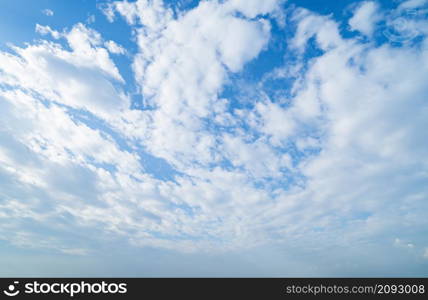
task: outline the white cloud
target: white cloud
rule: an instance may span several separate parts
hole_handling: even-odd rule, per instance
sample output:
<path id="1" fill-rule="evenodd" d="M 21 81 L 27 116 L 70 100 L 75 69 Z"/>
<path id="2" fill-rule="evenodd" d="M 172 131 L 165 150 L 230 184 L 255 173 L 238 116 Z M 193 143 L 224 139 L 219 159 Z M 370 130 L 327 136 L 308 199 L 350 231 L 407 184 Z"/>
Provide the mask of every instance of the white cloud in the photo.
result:
<path id="1" fill-rule="evenodd" d="M 39 24 L 36 24 L 36 26 L 35 31 L 40 34 L 42 35 L 46 35 L 50 34 L 54 39 L 58 39 L 62 37 L 62 34 L 57 31 L 53 30 L 48 26 L 44 26 Z"/>
<path id="2" fill-rule="evenodd" d="M 223 139 L 223 144 L 225 156 L 230 160 L 235 167 L 242 167 L 249 172 L 250 176 L 254 178 L 273 177 L 279 177 L 282 175 L 279 169 L 290 167 L 290 158 L 288 154 L 284 154 L 276 153 L 272 147 L 263 140 L 259 140 L 255 142 L 246 143 L 242 138 L 226 135 Z"/>
<path id="3" fill-rule="evenodd" d="M 54 14 L 54 12 L 50 9 L 45 9 L 41 11 L 43 12 L 42 13 L 46 15 L 47 16 L 53 16 Z"/>
<path id="4" fill-rule="evenodd" d="M 1 120 L 0 179 L 2 194 L 0 217 L 9 221 L 1 229 L 2 236 L 18 245 L 33 245 L 40 237 L 21 220 L 27 218 L 47 227 L 54 222 L 65 232 L 80 231 L 88 240 L 124 236 L 132 245 L 158 247 L 183 251 L 228 251 L 265 245 L 279 245 L 284 252 L 299 248 L 315 254 L 356 245 L 355 251 L 374 244 L 383 250 L 393 248 L 390 241 L 426 227 L 427 164 L 423 159 L 428 156 L 425 134 L 428 119 L 426 78 L 428 74 L 427 53 L 416 47 L 377 46 L 341 36 L 337 21 L 298 8 L 290 20 L 297 25 L 296 35 L 288 43 L 290 52 L 298 51 L 294 75 L 298 77 L 286 103 L 275 102 L 262 92 L 244 100 L 251 105 L 240 110 L 231 108 L 231 99 L 218 97 L 231 74 L 242 71 L 246 63 L 256 58 L 268 45 L 272 33 L 266 13 L 274 14 L 278 2 L 266 1 L 201 2 L 195 9 L 175 15 L 159 1 L 141 1 L 135 2 L 111 2 L 107 15 L 113 21 L 115 13 L 122 14 L 135 31 L 139 52 L 134 58 L 133 68 L 146 105 L 151 109 L 143 111 L 130 110 L 128 97 L 117 87 L 123 80 L 109 53 L 121 53 L 123 49 L 110 40 L 106 42 L 99 33 L 81 24 L 61 33 L 46 26 L 37 25 L 37 32 L 66 40 L 71 50 L 47 41 L 14 48 L 15 53 L 0 52 L 0 106 L 4 116 Z M 140 152 L 145 150 L 171 164 L 178 172 L 172 180 L 156 179 L 146 171 Z M 60 253 L 83 254 L 84 245 L 75 245 L 65 237 L 50 244 Z M 308 62 L 301 56 L 313 37 L 322 54 Z M 427 244 L 423 237 L 412 236 L 409 242 L 395 241 L 409 248 Z M 83 111 L 89 115 L 86 123 L 77 117 Z M 49 248 L 49 239 L 42 240 L 40 246 Z M 22 232 L 15 239 L 10 232 Z"/>
<path id="5" fill-rule="evenodd" d="M 260 102 L 256 104 L 256 112 L 259 114 L 260 118 L 255 120 L 256 124 L 254 124 L 256 128 L 265 134 L 272 137 L 272 142 L 276 145 L 280 145 L 286 139 L 295 134 L 297 125 L 293 115 L 287 110 L 282 108 L 277 104 L 269 102 L 267 103 L 262 103 Z"/>
<path id="6" fill-rule="evenodd" d="M 379 65 L 383 59 L 379 57 L 369 64 L 362 55 L 367 49 L 343 39 L 339 34 L 336 23 L 330 19 L 301 10 L 295 18 L 299 23 L 294 45 L 301 50 L 312 36 L 316 37 L 318 45 L 328 53 L 315 60 L 307 75 L 306 83 L 297 94 L 289 108 L 281 108 L 276 105 L 258 103 L 256 107 L 262 118 L 253 117 L 255 129 L 270 137 L 270 141 L 277 145 L 285 139 L 293 136 L 296 124 L 305 124 L 323 131 L 323 141 L 315 143 L 317 148 L 324 147 L 321 155 L 301 164 L 301 171 L 310 179 L 303 192 L 298 189 L 286 197 L 281 191 L 277 199 L 284 198 L 284 204 L 267 208 L 267 215 L 282 215 L 281 219 L 271 218 L 266 226 L 284 226 L 290 221 L 285 215 L 294 202 L 306 201 L 313 211 L 312 204 L 326 215 L 343 205 L 341 216 L 346 219 L 363 210 L 376 211 L 374 207 L 377 191 L 383 183 L 360 187 L 367 193 L 364 201 L 356 201 L 364 194 L 343 197 L 348 186 L 361 185 L 363 178 L 390 171 L 381 169 L 370 175 L 373 170 L 361 168 L 364 159 L 348 160 L 348 153 L 355 153 L 353 146 L 343 147 L 347 142 L 358 140 L 358 136 L 346 131 L 349 126 L 343 122 L 358 122 L 357 128 L 377 124 L 376 119 L 358 121 L 358 110 L 354 108 L 347 111 L 345 103 L 349 104 L 374 99 L 366 96 L 359 98 L 361 78 L 347 62 L 352 58 L 362 68 Z M 223 157 L 228 158 L 236 169 L 243 168 L 245 172 L 241 174 L 250 178 L 267 176 L 280 177 L 280 167 L 290 167 L 289 157 L 282 159 L 271 147 L 267 139 L 255 142 L 246 140 L 245 136 L 210 137 L 209 133 L 203 131 L 199 116 L 207 116 L 207 112 L 198 109 L 202 101 L 210 98 L 203 95 L 197 98 L 199 102 L 191 102 L 193 90 L 188 87 L 198 87 L 203 90 L 205 85 L 191 84 L 197 67 L 209 60 L 211 66 L 216 64 L 216 60 L 210 58 L 206 42 L 202 44 L 205 54 L 203 62 L 195 59 L 191 49 L 198 45 L 195 41 L 189 42 L 182 37 L 190 36 L 181 32 L 191 25 L 198 14 L 202 15 L 206 9 L 203 5 L 169 25 L 162 26 L 164 34 L 169 37 L 167 45 L 162 43 L 162 39 L 156 40 L 158 44 L 147 41 L 156 35 L 145 32 L 140 34 L 140 46 L 148 61 L 139 56 L 135 63 L 136 74 L 143 82 L 143 90 L 154 97 L 153 102 L 158 109 L 153 115 L 152 132 L 145 141 L 149 149 L 190 174 L 201 174 L 197 167 L 188 162 L 216 162 Z M 318 217 L 316 213 L 304 210 L 300 214 L 306 214 L 305 221 L 294 226 L 288 225 L 287 233 L 293 235 L 300 231 L 310 232 L 310 226 L 335 227 L 335 218 Z M 373 145 L 386 132 L 378 132 L 371 145 L 359 146 L 377 152 L 383 150 Z M 343 176 L 344 169 L 355 164 L 360 173 L 350 177 Z M 221 85 L 224 70 L 214 86 L 206 95 L 214 95 Z M 170 42 L 176 39 L 186 46 L 186 52 L 179 51 L 180 47 Z M 363 226 L 379 226 L 378 233 L 385 224 L 377 223 L 380 219 L 374 218 L 375 222 Z M 377 85 L 377 79 L 368 76 L 363 83 Z M 330 120 L 332 128 L 318 121 L 321 116 Z M 383 118 L 383 107 L 380 103 L 375 116 Z M 215 153 L 219 146 L 223 145 L 224 153 Z M 350 89 L 354 91 L 351 97 L 345 97 L 343 93 L 348 94 Z M 343 199 L 333 203 L 328 202 L 330 198 Z M 388 94 L 378 99 L 391 99 Z M 180 68 L 174 70 L 174 64 L 179 64 Z M 213 174 L 205 174 L 208 181 Z M 200 33 L 210 36 L 208 30 Z M 198 33 L 192 30 L 194 40 Z M 180 70 L 185 70 L 186 76 L 181 75 Z M 209 17 L 204 17 L 204 22 L 209 22 Z M 328 115 L 322 115 L 323 107 Z M 201 29 L 210 28 L 200 24 Z M 186 53 L 178 57 L 175 53 Z M 217 12 L 212 6 L 210 12 Z M 162 53 L 158 58 L 155 52 Z M 362 158 L 367 154 L 361 151 Z M 217 73 L 209 72 L 210 76 Z M 404 57 L 410 57 L 403 52 Z M 194 60 L 189 60 L 187 54 Z M 413 56 L 415 62 L 419 59 Z"/>
<path id="7" fill-rule="evenodd" d="M 397 247 L 412 249 L 416 246 L 415 245 L 411 243 L 407 243 L 402 240 L 398 238 L 397 237 L 394 241 L 394 245 Z"/>
<path id="8" fill-rule="evenodd" d="M 245 16 L 249 18 L 254 18 L 259 15 L 269 14 L 273 12 L 278 9 L 279 5 L 285 1 L 271 0 L 262 1 L 254 0 L 232 0 L 225 3 L 230 9 L 239 11 Z"/>
<path id="9" fill-rule="evenodd" d="M 251 213 L 245 201 L 236 208 L 232 199 L 239 201 L 240 190 L 247 190 L 250 195 L 247 199 L 256 204 L 265 193 L 259 192 L 246 182 L 244 173 L 220 171 L 203 172 L 192 165 L 189 171 L 193 179 L 180 178 L 181 185 L 187 189 L 187 193 L 178 185 L 155 180 L 138 168 L 139 164 L 135 156 L 120 149 L 103 134 L 73 121 L 64 108 L 58 107 L 56 103 L 77 109 L 84 109 L 109 121 L 111 125 L 129 129 L 125 123 L 118 123 L 114 115 L 132 117 L 137 123 L 132 125 L 133 129 L 145 120 L 144 114 L 136 114 L 125 109 L 108 96 L 121 100 L 119 92 L 111 89 L 105 76 L 121 79 L 103 47 L 105 42 L 97 32 L 78 24 L 68 32 L 61 33 L 73 51 L 67 51 L 57 44 L 46 42 L 21 48 L 15 47 L 16 55 L 2 53 L 2 83 L 23 89 L 15 92 L 4 92 L 2 96 L 9 110 L 9 124 L 28 123 L 27 127 L 15 126 L 14 148 L 26 144 L 31 157 L 37 157 L 35 167 L 22 166 L 16 170 L 19 162 L 10 157 L 10 150 L 4 156 L 6 174 L 11 174 L 32 188 L 49 189 L 49 199 L 64 199 L 60 205 L 53 204 L 55 213 L 72 215 L 79 227 L 102 223 L 107 231 L 127 236 L 133 243 L 191 251 L 222 247 L 232 249 L 239 245 L 260 243 L 261 237 L 253 241 L 245 224 L 249 224 L 246 215 Z M 162 34 L 145 54 L 153 57 L 153 63 L 149 64 L 145 76 L 148 95 L 151 88 L 161 109 L 148 116 L 153 122 L 144 134 L 151 138 L 146 142 L 156 155 L 171 158 L 178 152 L 177 158 L 187 165 L 194 156 L 200 162 L 208 162 L 217 154 L 206 152 L 206 149 L 215 149 L 216 137 L 201 129 L 202 117 L 211 114 L 209 104 L 214 104 L 214 112 L 223 113 L 225 106 L 219 102 L 215 105 L 216 95 L 226 78 L 227 68 L 237 71 L 242 68 L 245 62 L 257 56 L 269 39 L 269 25 L 263 20 L 248 21 L 238 18 L 218 4 L 206 3 L 192 13 L 174 21 L 167 10 L 154 6 L 153 11 L 164 14 L 143 19 L 152 30 L 162 30 Z M 252 167 L 249 160 L 243 162 L 253 174 L 266 168 L 272 172 L 286 162 L 286 157 L 276 165 L 267 158 L 258 166 Z M 47 108 L 25 91 L 31 89 L 52 102 Z M 224 28 L 231 26 L 229 38 L 225 41 L 216 37 L 218 24 Z M 179 242 L 155 236 L 159 234 L 180 237 L 183 233 L 192 237 Z M 59 36 L 49 28 L 38 25 L 37 32 Z M 82 179 L 94 188 L 80 191 L 75 187 L 82 184 Z M 229 245 L 223 242 L 223 235 L 236 239 L 236 245 Z M 169 56 L 180 63 L 176 66 L 165 64 L 163 60 Z M 261 156 L 273 152 L 266 146 L 259 144 Z M 174 54 L 184 41 L 191 52 L 180 51 Z M 224 222 L 219 222 L 220 213 L 228 210 L 228 216 Z M 168 76 L 157 82 L 158 72 L 167 72 Z M 108 207 L 98 207 L 90 200 L 104 202 Z M 204 194 L 212 202 L 198 199 L 198 193 Z M 191 55 L 201 50 L 206 51 L 207 56 Z M 224 205 L 218 202 L 222 193 L 227 199 Z M 238 39 L 243 46 L 234 48 L 233 41 Z M 188 32 L 198 29 L 194 36 L 186 36 Z M 182 96 L 189 101 L 180 106 Z M 165 24 L 161 27 L 156 20 L 164 20 Z M 116 170 L 109 170 L 104 164 L 111 165 Z M 140 34 L 140 39 L 153 37 Z M 139 137 L 141 127 L 133 135 Z M 145 60 L 137 63 L 146 64 L 151 60 Z M 44 218 L 48 221 L 54 216 L 49 215 Z M 203 27 L 197 29 L 197 24 L 202 22 Z M 166 43 L 171 38 L 175 39 L 174 43 Z M 248 158 L 253 156 L 249 147 Z M 211 16 L 210 8 L 217 12 Z M 212 43 L 206 43 L 206 39 L 213 39 Z M 193 186 L 192 181 L 198 182 L 198 186 Z M 145 6 L 143 1 L 137 8 Z M 190 153 L 196 149 L 196 156 Z M 223 180 L 230 177 L 230 183 Z M 33 216 L 40 219 L 40 213 Z M 207 177 L 212 183 L 206 184 Z M 11 99 L 19 99 L 15 104 Z M 212 225 L 218 223 L 220 228 Z"/>
<path id="10" fill-rule="evenodd" d="M 377 2 L 367 1 L 360 4 L 354 12 L 353 17 L 349 20 L 349 24 L 352 30 L 359 31 L 365 35 L 370 37 L 373 33 L 377 22 L 382 18 L 379 12 L 379 8 Z"/>
<path id="11" fill-rule="evenodd" d="M 108 3 L 104 5 L 99 5 L 97 6 L 106 17 L 109 22 L 111 23 L 114 21 L 115 17 L 114 7 L 109 3 Z"/>
<path id="12" fill-rule="evenodd" d="M 87 249 L 77 248 L 73 248 L 67 249 L 61 249 L 61 252 L 66 254 L 73 255 L 84 256 L 88 255 L 88 251 Z"/>
<path id="13" fill-rule="evenodd" d="M 426 127 L 427 112 L 424 97 L 427 91 L 424 83 L 416 79 L 427 71 L 426 65 L 416 66 L 425 59 L 427 52 L 404 47 L 399 49 L 386 45 L 376 48 L 341 39 L 324 54 L 312 60 L 304 79 L 305 84 L 299 90 L 292 109 L 299 106 L 299 102 L 308 100 L 299 96 L 310 92 L 312 99 L 319 99 L 312 103 L 315 111 L 320 111 L 319 106 L 323 107 L 322 139 L 320 154 L 300 163 L 300 168 L 308 180 L 305 186 L 305 192 L 298 198 L 306 200 L 312 211 L 324 211 L 323 218 L 316 217 L 313 221 L 329 228 L 336 222 L 333 215 L 340 212 L 341 218 L 350 220 L 361 212 L 370 212 L 367 217 L 362 217 L 361 223 L 347 234 L 360 231 L 365 237 L 394 229 L 400 230 L 400 214 L 406 214 L 406 221 L 420 228 L 424 222 L 420 213 L 409 207 L 425 207 L 418 194 L 426 194 L 425 182 L 427 165 L 419 158 L 426 156 L 427 145 L 421 137 L 420 129 Z M 303 28 L 311 17 L 307 17 L 301 20 L 305 25 L 299 25 L 297 33 L 302 35 L 297 37 L 298 45 L 303 45 L 309 36 Z M 311 35 L 320 36 L 319 31 L 325 30 L 326 25 L 317 27 Z M 297 115 L 301 116 L 301 110 L 296 110 Z M 407 179 L 402 180 L 403 171 Z M 416 68 L 421 74 L 414 74 Z"/>
<path id="14" fill-rule="evenodd" d="M 428 3 L 428 1 L 426 0 L 406 0 L 408 1 L 403 1 L 399 6 L 399 10 L 406 9 L 413 9 L 424 6 L 424 5 Z"/>
<path id="15" fill-rule="evenodd" d="M 107 49 L 102 47 L 103 40 L 98 33 L 78 23 L 70 32 L 60 33 L 49 28 L 37 25 L 36 30 L 42 33 L 51 33 L 55 38 L 64 37 L 73 51 L 64 50 L 59 44 L 44 41 L 35 45 L 29 45 L 25 48 L 14 47 L 15 55 L 0 53 L 0 60 L 2 64 L 0 69 L 3 73 L 3 82 L 13 86 L 18 85 L 38 92 L 48 99 L 61 103 L 74 108 L 83 108 L 102 118 L 110 118 L 119 111 L 128 107 L 128 100 L 125 94 L 114 87 L 110 79 L 124 82 L 117 68 L 109 56 Z"/>
<path id="16" fill-rule="evenodd" d="M 109 40 L 110 41 L 105 42 L 105 47 L 113 54 L 125 54 L 126 52 L 126 50 L 124 48 L 113 41 Z"/>
<path id="17" fill-rule="evenodd" d="M 66 36 L 67 41 L 69 45 L 73 50 L 74 55 L 69 58 L 76 64 L 82 63 L 86 66 L 90 66 L 92 64 L 118 80 L 123 81 L 122 77 L 121 77 L 117 68 L 111 60 L 106 49 L 102 47 L 102 39 L 99 33 L 86 27 L 82 24 L 76 24 Z"/>
<path id="18" fill-rule="evenodd" d="M 91 15 L 87 18 L 86 22 L 89 24 L 95 23 L 96 19 L 95 15 Z"/>

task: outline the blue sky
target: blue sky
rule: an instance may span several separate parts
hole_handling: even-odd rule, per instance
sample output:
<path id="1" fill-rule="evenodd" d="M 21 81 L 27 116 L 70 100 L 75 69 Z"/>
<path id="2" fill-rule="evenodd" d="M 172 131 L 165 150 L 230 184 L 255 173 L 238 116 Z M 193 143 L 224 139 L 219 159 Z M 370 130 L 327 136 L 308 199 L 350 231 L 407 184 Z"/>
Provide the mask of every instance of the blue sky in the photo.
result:
<path id="1" fill-rule="evenodd" d="M 424 0 L 390 1 L 282 1 L 278 0 L 180 1 L 33 1 L 29 2 L 5 0 L 0 3 L 0 232 L 0 276 L 428 276 L 428 225 L 426 216 L 428 191 L 428 138 L 428 84 L 428 2 Z"/>

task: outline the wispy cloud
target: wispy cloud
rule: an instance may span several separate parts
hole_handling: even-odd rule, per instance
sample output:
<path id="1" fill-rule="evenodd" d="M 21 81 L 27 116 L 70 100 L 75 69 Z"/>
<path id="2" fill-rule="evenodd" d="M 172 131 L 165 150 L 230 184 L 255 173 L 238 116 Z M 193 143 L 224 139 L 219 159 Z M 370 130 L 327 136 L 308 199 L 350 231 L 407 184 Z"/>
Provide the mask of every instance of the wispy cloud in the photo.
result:
<path id="1" fill-rule="evenodd" d="M 50 9 L 43 9 L 42 12 L 44 14 L 47 16 L 52 16 L 54 15 L 54 11 L 53 11 Z"/>

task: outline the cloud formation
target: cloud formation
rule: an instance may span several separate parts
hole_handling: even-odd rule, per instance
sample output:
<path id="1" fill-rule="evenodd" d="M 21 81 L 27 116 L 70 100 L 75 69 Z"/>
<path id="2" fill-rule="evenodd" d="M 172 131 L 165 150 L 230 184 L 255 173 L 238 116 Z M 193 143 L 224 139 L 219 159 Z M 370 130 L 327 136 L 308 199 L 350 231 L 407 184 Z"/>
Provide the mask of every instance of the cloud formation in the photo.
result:
<path id="1" fill-rule="evenodd" d="M 260 248 L 293 256 L 300 248 L 312 263 L 329 268 L 316 260 L 323 253 L 327 262 L 338 257 L 344 263 L 357 256 L 364 260 L 363 252 L 401 251 L 411 260 L 425 258 L 428 241 L 425 236 L 428 187 L 428 141 L 425 129 L 428 125 L 428 88 L 424 79 L 428 77 L 427 22 L 422 18 L 411 20 L 420 24 L 417 39 L 399 45 L 375 40 L 386 12 L 377 2 L 365 2 L 356 6 L 350 19 L 342 23 L 361 34 L 344 35 L 339 20 L 280 1 L 203 1 L 189 10 L 178 10 L 158 0 L 111 1 L 100 8 L 111 23 L 121 18 L 132 28 L 136 47 L 135 53 L 82 23 L 64 30 L 36 24 L 36 32 L 45 39 L 0 52 L 0 109 L 4 115 L 0 122 L 1 219 L 8 220 L 0 228 L 4 240 L 16 246 L 54 249 L 68 255 L 89 255 L 98 249 L 87 241 L 124 239 L 133 247 L 152 247 L 187 253 L 230 253 Z M 272 39 L 284 25 L 289 35 L 280 36 L 285 46 L 279 57 L 280 66 L 266 72 L 258 85 L 244 77 L 249 65 L 259 63 L 272 48 Z M 134 107 L 125 77 L 116 60 L 120 56 L 130 56 L 137 97 L 143 103 L 139 109 Z M 393 15 L 405 7 L 424 9 L 425 3 L 412 0 L 403 3 L 388 14 Z M 284 92 L 271 95 L 265 85 L 276 81 L 289 83 L 276 89 Z M 228 88 L 240 84 L 248 88 L 240 94 L 227 94 Z M 311 271 L 315 274 L 344 274 L 345 267 L 335 270 Z M 348 267 L 357 274 L 359 266 Z"/>
<path id="2" fill-rule="evenodd" d="M 50 17 L 54 15 L 54 11 L 50 9 L 45 9 L 41 11 L 43 12 L 41 13 L 45 14 L 45 15 Z"/>

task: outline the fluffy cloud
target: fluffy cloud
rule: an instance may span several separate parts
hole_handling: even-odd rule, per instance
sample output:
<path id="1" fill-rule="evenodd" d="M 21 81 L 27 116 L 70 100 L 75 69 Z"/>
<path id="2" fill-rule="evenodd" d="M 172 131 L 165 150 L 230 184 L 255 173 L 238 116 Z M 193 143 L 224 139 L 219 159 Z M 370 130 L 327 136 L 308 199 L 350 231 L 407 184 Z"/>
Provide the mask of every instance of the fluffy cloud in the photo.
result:
<path id="1" fill-rule="evenodd" d="M 10 86 L 20 86 L 31 89 L 48 99 L 78 109 L 84 109 L 103 118 L 107 118 L 116 112 L 127 108 L 128 104 L 127 96 L 115 88 L 110 79 L 124 82 L 117 68 L 110 58 L 107 50 L 101 46 L 102 40 L 100 34 L 78 23 L 70 32 L 61 33 L 39 25 L 35 29 L 42 34 L 50 34 L 55 38 L 65 37 L 72 51 L 65 50 L 58 44 L 46 41 L 33 45 L 29 45 L 25 48 L 13 47 L 15 55 L 4 53 L 0 54 L 2 82 Z"/>
<path id="2" fill-rule="evenodd" d="M 116 54 L 125 54 L 126 52 L 126 50 L 124 48 L 113 41 L 110 40 L 110 41 L 105 42 L 105 45 L 106 47 L 111 53 Z"/>
<path id="3" fill-rule="evenodd" d="M 241 9 L 243 3 L 237 2 L 221 4 L 216 2 L 202 2 L 193 10 L 173 20 L 171 10 L 164 7 L 161 2 L 156 1 L 151 5 L 146 1 L 138 1 L 134 4 L 118 2 L 114 4 L 118 12 L 126 17 L 129 23 L 139 22 L 143 26 L 137 34 L 140 51 L 134 62 L 134 69 L 148 105 L 158 108 L 152 116 L 152 121 L 143 144 L 153 153 L 166 159 L 174 164 L 187 165 L 192 161 L 204 164 L 219 159 L 220 154 L 215 147 L 218 137 L 207 130 L 207 124 L 214 114 L 221 115 L 225 113 L 225 103 L 218 99 L 217 95 L 227 78 L 228 71 L 237 72 L 242 69 L 244 64 L 257 56 L 265 47 L 270 35 L 270 26 L 267 20 L 260 18 L 252 20 L 237 17 L 233 14 Z M 269 5 L 259 5 L 251 4 L 251 16 L 269 13 L 277 7 L 272 0 Z M 193 149 L 198 149 L 196 154 Z"/>
<path id="4" fill-rule="evenodd" d="M 36 24 L 36 29 L 35 27 L 36 32 L 42 35 L 51 35 L 54 39 L 58 39 L 62 37 L 62 34 L 57 31 L 53 30 L 48 26 L 44 26 L 39 24 Z"/>

